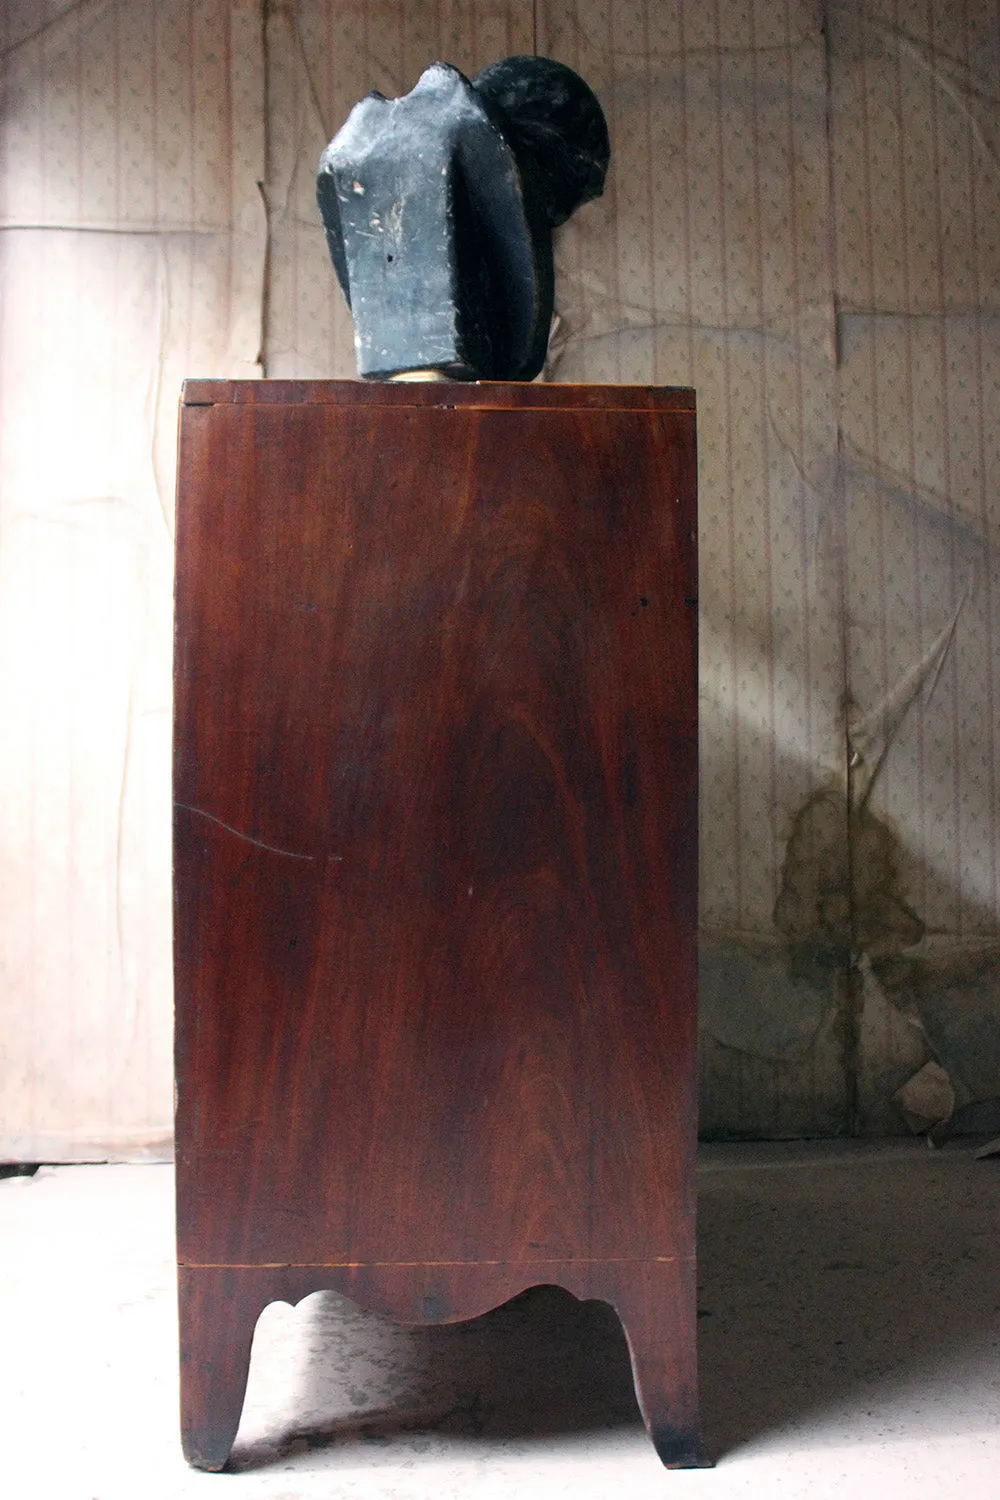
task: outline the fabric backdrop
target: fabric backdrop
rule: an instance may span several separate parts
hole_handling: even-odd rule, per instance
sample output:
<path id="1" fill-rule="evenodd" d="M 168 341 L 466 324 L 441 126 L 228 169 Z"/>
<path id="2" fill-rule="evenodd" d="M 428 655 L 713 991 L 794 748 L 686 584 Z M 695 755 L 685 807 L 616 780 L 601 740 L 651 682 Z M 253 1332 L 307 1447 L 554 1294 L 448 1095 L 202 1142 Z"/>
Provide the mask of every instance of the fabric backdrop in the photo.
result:
<path id="1" fill-rule="evenodd" d="M 506 54 L 536 50 L 569 62 L 594 86 L 607 112 L 614 150 L 608 190 L 557 234 L 557 322 L 543 379 L 694 385 L 698 393 L 700 465 L 702 1120 L 705 1132 L 771 1135 L 896 1131 L 932 1125 L 958 1106 L 1000 1095 L 1000 928 L 998 924 L 998 518 L 1000 514 L 1000 21 L 982 0 L 879 0 L 871 5 L 783 0 L 536 1 L 270 0 L 1 0 L 0 178 L 0 1159 L 89 1159 L 170 1149 L 169 713 L 172 498 L 177 395 L 183 375 L 353 376 L 352 338 L 314 207 L 314 172 L 320 150 L 364 92 L 405 93 L 435 57 L 471 72 Z"/>

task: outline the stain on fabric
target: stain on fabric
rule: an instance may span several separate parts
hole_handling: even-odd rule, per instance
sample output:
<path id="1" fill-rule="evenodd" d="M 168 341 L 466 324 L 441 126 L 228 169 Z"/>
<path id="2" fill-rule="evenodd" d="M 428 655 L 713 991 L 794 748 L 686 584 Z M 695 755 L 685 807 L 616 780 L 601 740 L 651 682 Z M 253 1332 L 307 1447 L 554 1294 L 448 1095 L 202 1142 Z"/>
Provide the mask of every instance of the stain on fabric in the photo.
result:
<path id="1" fill-rule="evenodd" d="M 925 926 L 908 901 L 902 874 L 903 863 L 901 845 L 889 826 L 866 806 L 848 810 L 845 791 L 836 785 L 814 791 L 796 815 L 786 849 L 781 888 L 774 911 L 775 926 L 786 938 L 794 969 L 804 977 L 851 964 L 863 953 L 873 962 L 899 953 L 921 940 Z"/>

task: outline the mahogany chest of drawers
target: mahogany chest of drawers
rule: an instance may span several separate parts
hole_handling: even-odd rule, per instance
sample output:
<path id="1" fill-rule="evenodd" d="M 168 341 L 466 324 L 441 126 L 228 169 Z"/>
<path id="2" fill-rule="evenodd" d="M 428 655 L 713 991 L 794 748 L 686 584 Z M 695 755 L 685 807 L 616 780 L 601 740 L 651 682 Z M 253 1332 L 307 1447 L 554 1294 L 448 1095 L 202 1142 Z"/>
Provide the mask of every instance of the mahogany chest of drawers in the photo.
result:
<path id="1" fill-rule="evenodd" d="M 192 1464 L 221 1468 L 237 1430 L 255 1321 L 266 1303 L 329 1287 L 407 1324 L 470 1318 L 541 1282 L 612 1303 L 626 1327 L 641 1408 L 664 1463 L 699 1464 L 695 1345 L 697 618 L 695 415 L 692 392 L 641 388 L 188 381 L 182 406 L 177 532 L 174 794 L 178 1242 L 184 1444 Z"/>

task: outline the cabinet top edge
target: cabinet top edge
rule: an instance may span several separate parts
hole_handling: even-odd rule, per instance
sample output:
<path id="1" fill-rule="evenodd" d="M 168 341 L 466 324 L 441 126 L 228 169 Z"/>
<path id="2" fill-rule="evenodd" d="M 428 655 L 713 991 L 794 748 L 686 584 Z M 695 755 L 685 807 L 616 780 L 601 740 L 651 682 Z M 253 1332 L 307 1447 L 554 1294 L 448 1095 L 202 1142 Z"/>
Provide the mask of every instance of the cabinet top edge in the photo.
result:
<path id="1" fill-rule="evenodd" d="M 695 412 L 695 391 L 687 388 L 630 385 L 432 382 L 425 383 L 365 382 L 358 380 L 262 380 L 186 379 L 182 385 L 181 406 L 248 405 L 335 405 L 489 409 L 556 409 L 645 410 Z"/>

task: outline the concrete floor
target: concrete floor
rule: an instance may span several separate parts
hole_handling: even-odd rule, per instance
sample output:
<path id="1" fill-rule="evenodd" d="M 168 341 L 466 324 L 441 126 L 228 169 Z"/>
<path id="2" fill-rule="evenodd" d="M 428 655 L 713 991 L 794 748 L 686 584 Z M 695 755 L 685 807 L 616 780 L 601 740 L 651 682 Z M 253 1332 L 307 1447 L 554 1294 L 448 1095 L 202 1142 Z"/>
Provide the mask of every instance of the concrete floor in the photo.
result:
<path id="1" fill-rule="evenodd" d="M 702 1151 L 700 1195 L 700 1338 L 704 1432 L 716 1469 L 669 1473 L 659 1466 L 637 1417 L 623 1338 L 609 1309 L 542 1288 L 472 1324 L 419 1332 L 396 1329 L 329 1294 L 267 1309 L 257 1328 L 247 1401 L 230 1473 L 207 1475 L 187 1470 L 178 1447 L 171 1169 L 165 1166 L 67 1167 L 0 1181 L 0 1494 L 15 1500 L 297 1500 L 320 1496 L 346 1500 L 588 1500 L 676 1496 L 805 1500 L 906 1496 L 919 1500 L 1000 1500 L 1000 1159 L 975 1161 L 965 1145 L 930 1154 L 921 1144 L 710 1147 Z"/>

